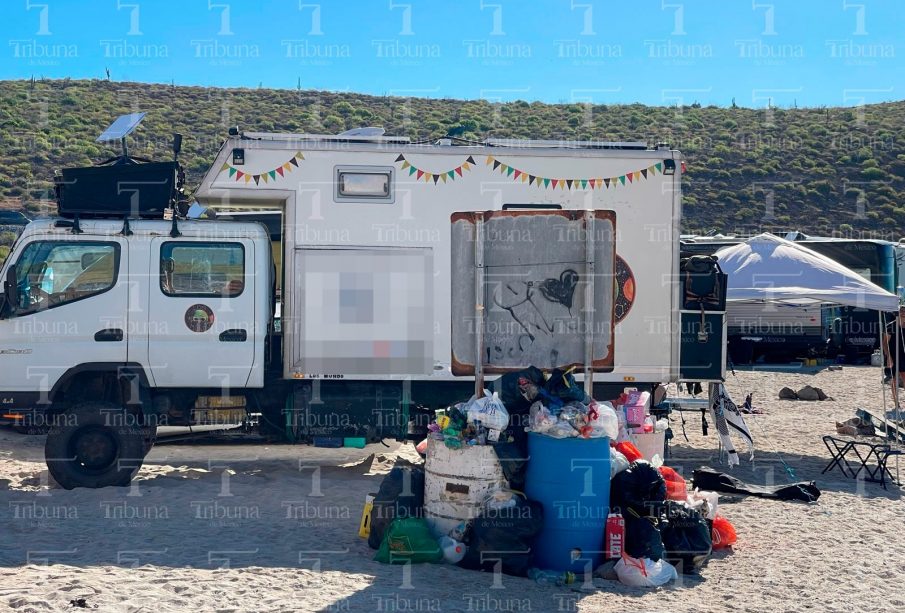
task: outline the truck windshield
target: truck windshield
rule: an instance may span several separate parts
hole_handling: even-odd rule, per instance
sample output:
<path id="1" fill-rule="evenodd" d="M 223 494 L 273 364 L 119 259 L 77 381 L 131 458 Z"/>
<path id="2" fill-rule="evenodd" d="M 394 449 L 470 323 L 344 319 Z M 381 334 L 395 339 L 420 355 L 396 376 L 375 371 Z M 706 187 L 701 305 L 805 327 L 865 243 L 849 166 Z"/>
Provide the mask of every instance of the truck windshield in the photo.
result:
<path id="1" fill-rule="evenodd" d="M 119 257 L 119 246 L 115 243 L 63 241 L 36 241 L 26 246 L 16 265 L 18 294 L 17 309 L 20 313 L 34 311 L 57 306 L 104 292 L 115 284 Z"/>

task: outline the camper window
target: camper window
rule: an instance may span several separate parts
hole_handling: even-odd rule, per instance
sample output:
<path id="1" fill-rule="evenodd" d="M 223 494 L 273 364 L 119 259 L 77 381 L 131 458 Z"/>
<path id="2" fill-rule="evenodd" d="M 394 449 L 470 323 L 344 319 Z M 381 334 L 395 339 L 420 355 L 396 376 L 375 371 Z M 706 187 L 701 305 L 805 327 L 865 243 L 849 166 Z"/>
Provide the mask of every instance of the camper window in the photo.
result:
<path id="1" fill-rule="evenodd" d="M 244 247 L 239 243 L 216 243 L 182 242 L 165 242 L 161 247 L 160 258 L 160 289 L 166 296 L 181 297 L 224 297 L 229 298 L 239 296 L 244 289 Z"/>
<path id="2" fill-rule="evenodd" d="M 335 201 L 360 201 L 393 203 L 393 169 L 389 167 L 366 167 L 361 166 L 343 167 L 338 166 L 335 170 Z"/>

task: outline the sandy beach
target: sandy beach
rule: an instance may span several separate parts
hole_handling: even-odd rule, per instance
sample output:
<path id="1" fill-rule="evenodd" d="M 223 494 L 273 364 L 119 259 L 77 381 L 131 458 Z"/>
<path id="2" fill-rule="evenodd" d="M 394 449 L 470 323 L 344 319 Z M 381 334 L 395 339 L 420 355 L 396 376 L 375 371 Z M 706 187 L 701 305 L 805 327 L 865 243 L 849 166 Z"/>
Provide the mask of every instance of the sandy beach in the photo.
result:
<path id="1" fill-rule="evenodd" d="M 356 535 L 365 494 L 375 491 L 396 455 L 414 456 L 412 445 L 372 445 L 363 450 L 277 445 L 163 445 L 153 449 L 131 488 L 65 491 L 49 480 L 43 460 L 44 437 L 0 431 L 0 610 L 31 612 L 78 610 L 69 602 L 83 598 L 91 610 L 116 612 L 227 611 L 641 611 L 893 611 L 905 607 L 905 510 L 901 488 L 846 480 L 839 472 L 820 474 L 830 457 L 820 438 L 834 432 L 834 423 L 852 417 L 856 408 L 882 406 L 878 369 L 847 367 L 817 374 L 748 372 L 729 375 L 726 387 L 739 405 L 749 391 L 762 414 L 747 418 L 757 448 L 754 463 L 745 454 L 734 475 L 754 483 L 782 483 L 790 479 L 780 457 L 794 470 L 795 480 L 816 480 L 824 495 L 812 505 L 752 498 L 722 501 L 722 513 L 734 523 L 740 538 L 733 550 L 717 552 L 698 577 L 681 577 L 679 584 L 660 590 L 635 589 L 597 578 L 592 592 L 540 587 L 525 579 L 468 571 L 447 565 L 387 566 L 372 561 L 373 551 Z M 706 464 L 720 468 L 715 430 L 702 437 L 699 413 L 685 413 L 687 442 L 678 416 L 674 416 L 673 467 L 689 476 L 694 467 Z M 822 387 L 834 400 L 819 403 L 777 400 L 781 386 L 797 389 L 807 384 Z"/>

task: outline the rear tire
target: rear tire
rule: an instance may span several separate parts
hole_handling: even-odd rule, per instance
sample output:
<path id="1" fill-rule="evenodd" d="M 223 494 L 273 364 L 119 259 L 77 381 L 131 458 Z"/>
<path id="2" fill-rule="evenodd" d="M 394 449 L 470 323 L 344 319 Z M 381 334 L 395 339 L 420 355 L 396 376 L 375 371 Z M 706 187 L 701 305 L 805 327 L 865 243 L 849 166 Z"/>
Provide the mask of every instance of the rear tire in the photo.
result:
<path id="1" fill-rule="evenodd" d="M 50 473 L 59 485 L 67 490 L 78 487 L 97 488 L 111 486 L 128 486 L 132 478 L 141 466 L 149 447 L 141 427 L 135 422 L 135 418 L 113 404 L 101 402 L 87 402 L 76 405 L 56 418 L 49 429 L 45 447 L 45 458 Z"/>

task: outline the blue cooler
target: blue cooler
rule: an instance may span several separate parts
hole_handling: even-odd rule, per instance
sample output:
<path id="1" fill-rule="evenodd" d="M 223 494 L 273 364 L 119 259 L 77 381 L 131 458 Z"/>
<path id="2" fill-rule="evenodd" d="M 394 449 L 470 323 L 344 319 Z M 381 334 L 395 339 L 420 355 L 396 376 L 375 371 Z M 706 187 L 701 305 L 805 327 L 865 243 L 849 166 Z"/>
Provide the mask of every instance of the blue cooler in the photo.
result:
<path id="1" fill-rule="evenodd" d="M 603 560 L 604 534 L 609 507 L 610 469 L 610 439 L 605 437 L 592 439 L 574 438 L 559 439 L 530 432 L 528 438 L 529 461 L 527 470 L 525 491 L 528 498 L 542 504 L 544 511 L 543 530 L 534 543 L 534 566 L 543 569 L 581 573 L 589 567 L 592 572 Z"/>

